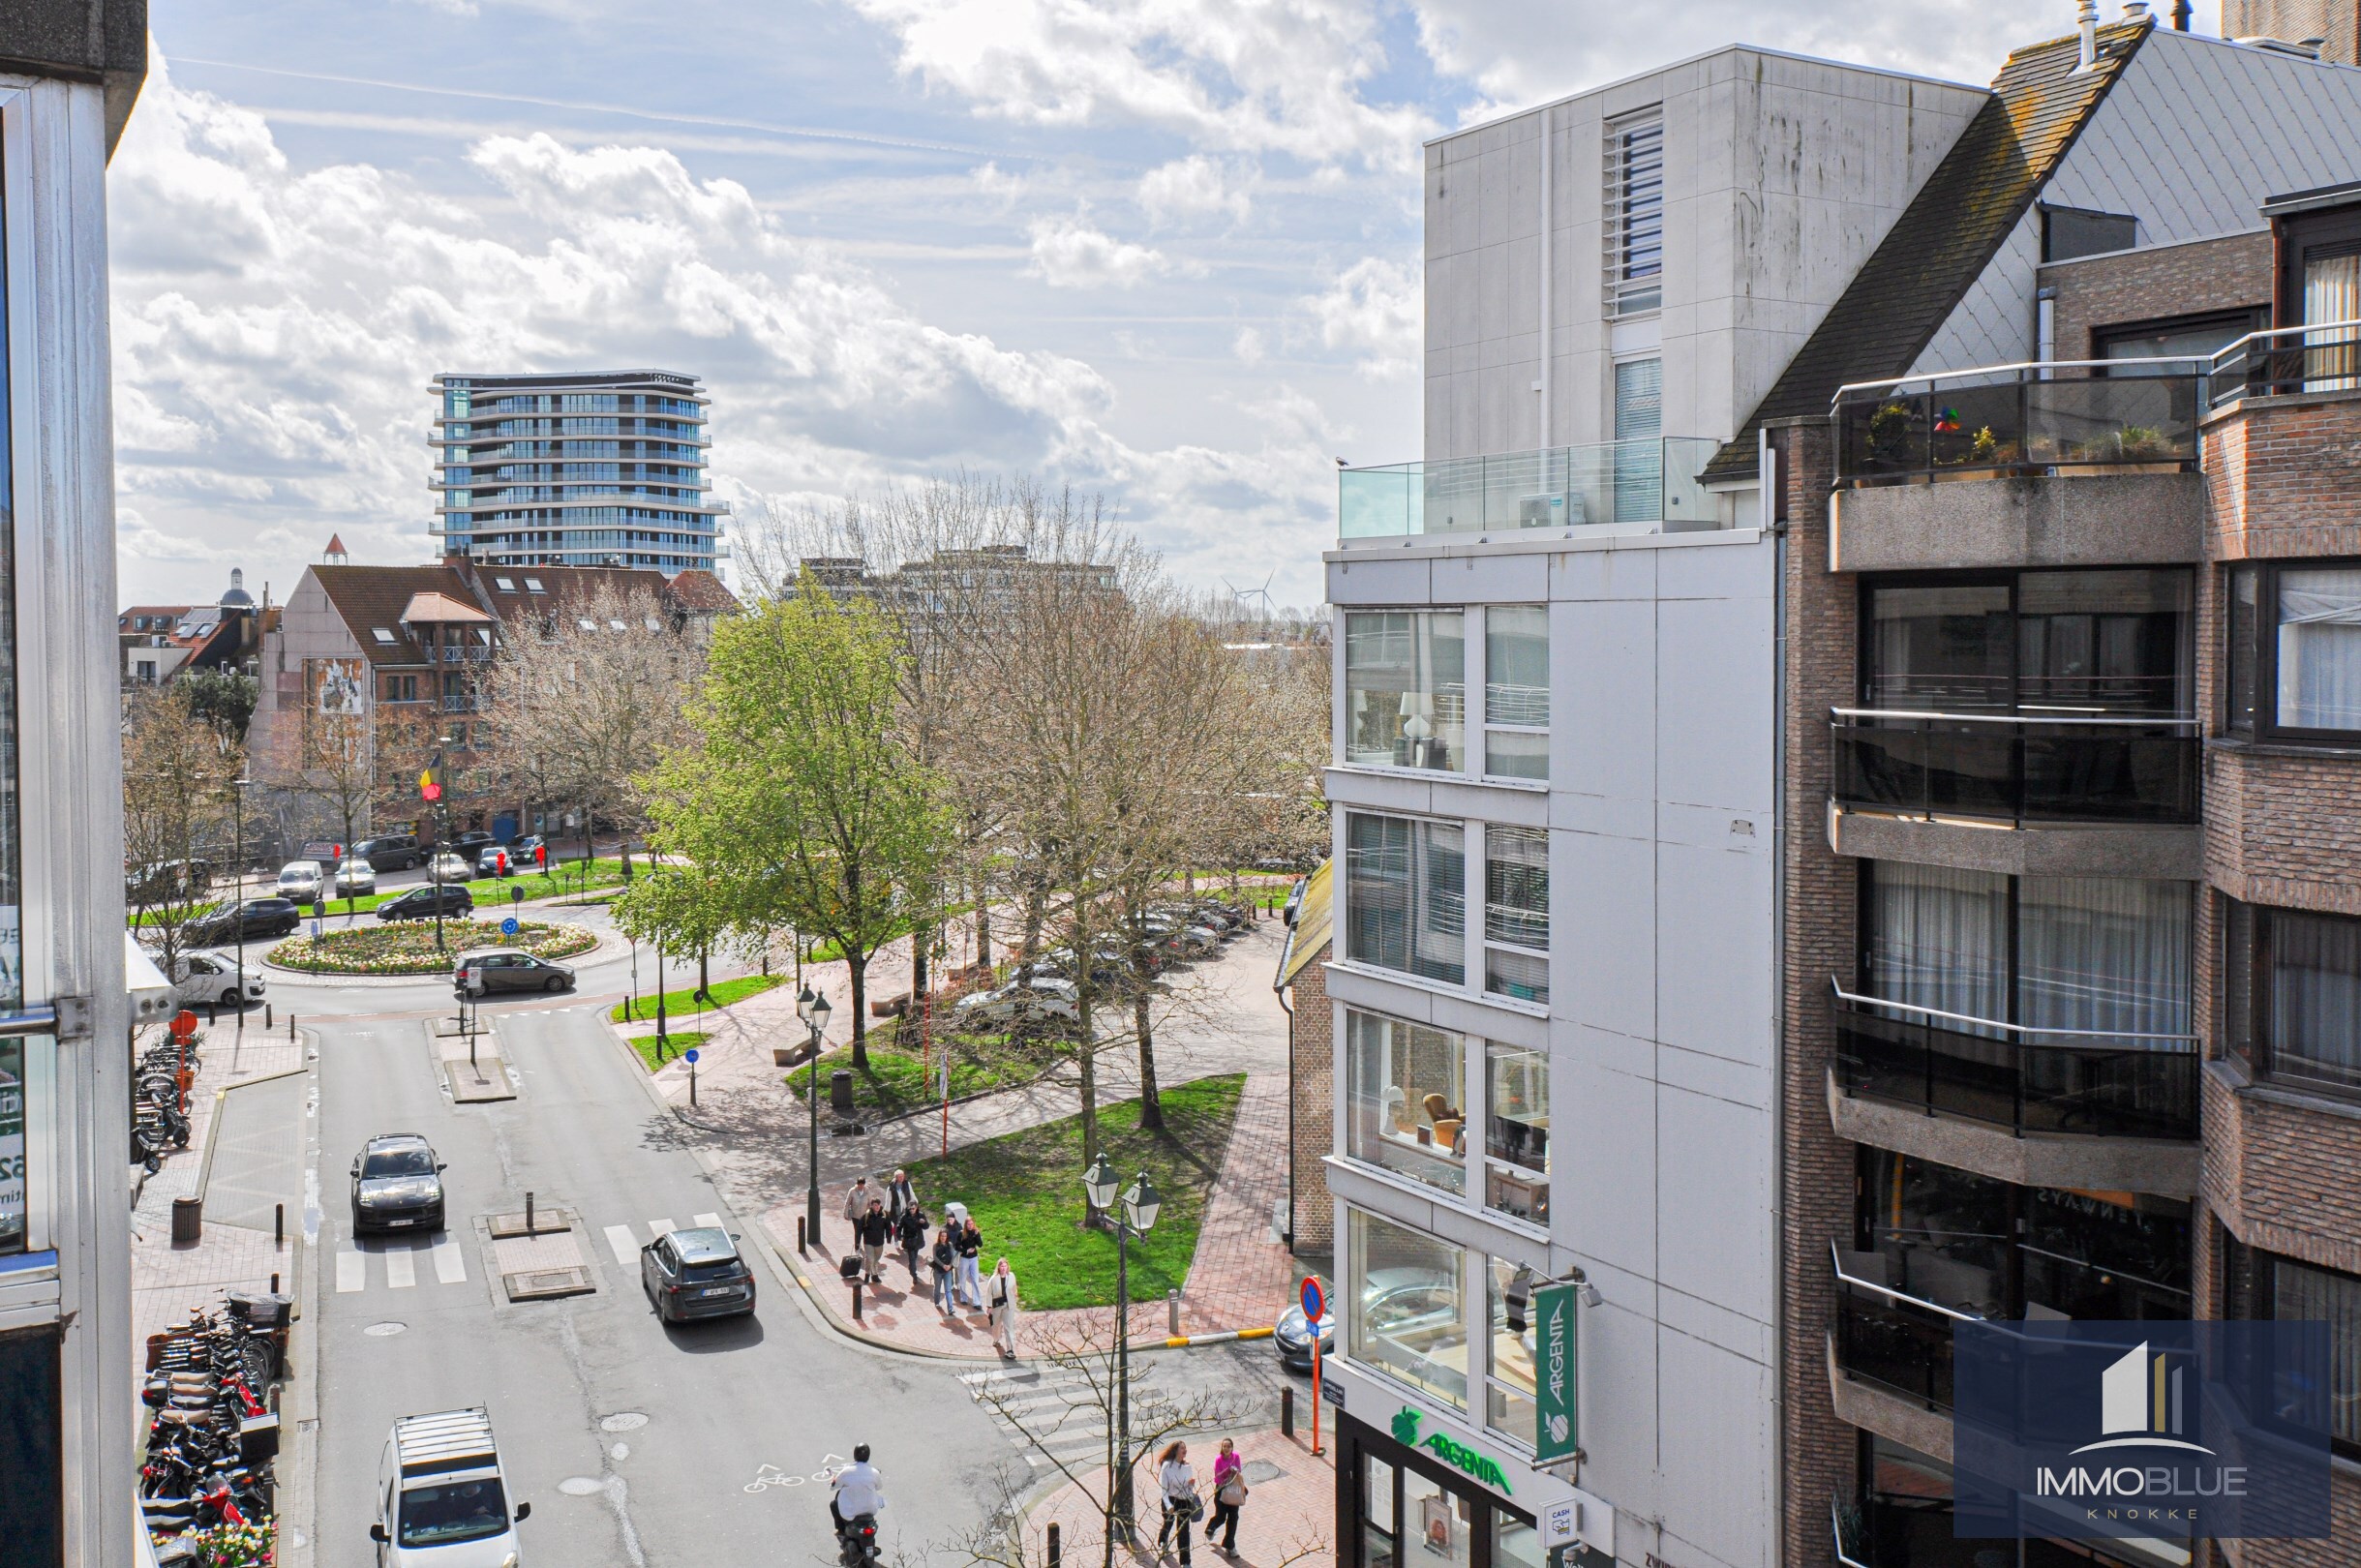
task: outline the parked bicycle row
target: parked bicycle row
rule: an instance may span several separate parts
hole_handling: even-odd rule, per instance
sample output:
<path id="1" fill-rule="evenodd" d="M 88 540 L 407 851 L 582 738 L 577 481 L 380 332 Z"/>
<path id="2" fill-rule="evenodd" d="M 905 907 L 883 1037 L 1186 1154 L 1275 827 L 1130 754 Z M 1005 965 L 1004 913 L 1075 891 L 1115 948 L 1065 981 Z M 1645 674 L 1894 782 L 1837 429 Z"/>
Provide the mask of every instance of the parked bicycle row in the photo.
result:
<path id="1" fill-rule="evenodd" d="M 140 1508 L 162 1563 L 202 1561 L 200 1543 L 222 1531 L 263 1525 L 272 1516 L 280 1430 L 274 1396 L 283 1373 L 292 1298 L 278 1293 L 227 1291 L 220 1313 L 193 1311 L 188 1321 L 149 1341 L 148 1372 L 141 1397 L 152 1411 L 140 1479 Z"/>

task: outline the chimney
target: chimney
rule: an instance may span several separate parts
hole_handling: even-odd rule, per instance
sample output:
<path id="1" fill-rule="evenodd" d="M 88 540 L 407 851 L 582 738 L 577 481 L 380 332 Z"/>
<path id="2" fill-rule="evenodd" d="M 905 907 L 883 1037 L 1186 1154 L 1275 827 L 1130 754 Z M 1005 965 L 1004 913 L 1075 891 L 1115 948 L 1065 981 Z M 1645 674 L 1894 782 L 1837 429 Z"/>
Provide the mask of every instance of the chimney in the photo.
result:
<path id="1" fill-rule="evenodd" d="M 2146 19 L 2149 12 L 2148 0 L 2127 0 L 2122 9 L 2124 16 L 2127 21 L 2138 22 Z"/>
<path id="2" fill-rule="evenodd" d="M 2077 70 L 2085 72 L 2092 70 L 2096 65 L 2098 15 L 2096 0 L 2080 0 L 2078 15 L 2079 48 Z"/>
<path id="3" fill-rule="evenodd" d="M 2189 32 L 2191 28 L 2193 8 L 2189 0 L 2175 0 L 2172 13 L 2173 26 L 2176 31 Z"/>

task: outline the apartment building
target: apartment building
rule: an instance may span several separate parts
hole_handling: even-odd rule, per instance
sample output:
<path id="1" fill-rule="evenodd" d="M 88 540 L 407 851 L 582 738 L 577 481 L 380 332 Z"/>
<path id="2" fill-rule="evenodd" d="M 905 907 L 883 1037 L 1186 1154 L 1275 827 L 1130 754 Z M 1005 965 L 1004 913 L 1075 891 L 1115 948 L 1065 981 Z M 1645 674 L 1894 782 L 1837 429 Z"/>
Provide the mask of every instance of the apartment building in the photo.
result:
<path id="1" fill-rule="evenodd" d="M 434 377 L 437 416 L 429 439 L 439 460 L 429 486 L 439 494 L 433 528 L 447 554 L 472 555 L 498 565 L 651 568 L 668 573 L 711 569 L 730 553 L 720 528 L 728 508 L 712 498 L 707 468 L 707 399 L 696 377 L 662 370 L 526 375 L 447 374 Z"/>
<path id="2" fill-rule="evenodd" d="M 2340 919 L 2361 913 L 2341 804 L 2336 655 L 2355 505 L 2338 413 L 2361 371 L 2336 335 L 2360 237 L 2338 189 L 2361 175 L 2361 75 L 2300 47 L 2164 30 L 2139 8 L 2013 53 L 1988 91 L 1733 48 L 1447 137 L 1429 148 L 1427 458 L 1340 475 L 1340 547 L 1325 556 L 1336 626 L 1336 916 L 1323 976 L 1336 1049 L 1340 1564 L 1397 1568 L 1412 1537 L 1452 1563 L 1846 1564 L 1866 1568 L 2354 1561 L 2353 1469 L 2337 1470 L 2335 1541 L 2073 1540 L 2020 1520 L 2025 1540 L 1952 1538 L 1952 1325 L 2299 1315 L 2342 1326 L 2333 1408 L 2361 1408 L 2361 1307 L 2348 1187 L 2351 1113 L 2333 1080 L 2361 1050 Z M 1574 1448 L 1538 1421 L 1536 1297 L 1576 1284 Z"/>

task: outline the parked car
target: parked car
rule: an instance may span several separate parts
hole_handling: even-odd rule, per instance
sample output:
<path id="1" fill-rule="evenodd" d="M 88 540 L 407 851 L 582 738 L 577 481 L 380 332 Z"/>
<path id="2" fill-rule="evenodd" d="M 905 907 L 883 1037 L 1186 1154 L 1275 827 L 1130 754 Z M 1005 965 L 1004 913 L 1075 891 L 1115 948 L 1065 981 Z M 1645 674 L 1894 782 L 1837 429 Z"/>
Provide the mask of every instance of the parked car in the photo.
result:
<path id="1" fill-rule="evenodd" d="M 547 840 L 541 834 L 528 834 L 513 838 L 508 845 L 514 862 L 521 868 L 534 867 L 543 863 L 535 853 L 547 848 Z"/>
<path id="2" fill-rule="evenodd" d="M 417 919 L 432 919 L 436 914 L 439 899 L 444 917 L 465 917 L 472 914 L 473 904 L 471 893 L 463 886 L 435 886 L 430 885 L 410 889 L 387 898 L 377 907 L 378 919 L 388 921 Z"/>
<path id="3" fill-rule="evenodd" d="M 511 875 L 514 865 L 511 852 L 504 846 L 495 844 L 482 847 L 477 853 L 475 862 L 475 873 L 479 876 L 506 877 Z"/>
<path id="4" fill-rule="evenodd" d="M 1277 1321 L 1272 1336 L 1283 1365 L 1291 1369 L 1309 1372 L 1314 1354 L 1312 1330 L 1301 1305 L 1290 1305 Z M 1335 1317 L 1332 1310 L 1324 1312 L 1317 1326 L 1318 1355 L 1332 1354 L 1334 1346 Z"/>
<path id="5" fill-rule="evenodd" d="M 401 1417 L 394 1424 L 381 1457 L 371 1540 L 376 1544 L 376 1568 L 474 1568 L 478 1565 L 515 1565 L 521 1560 L 521 1545 L 514 1526 L 530 1517 L 530 1501 L 517 1501 L 511 1513 L 499 1454 L 486 1408 L 478 1407 Z"/>
<path id="6" fill-rule="evenodd" d="M 348 859 L 337 867 L 333 879 L 333 891 L 336 896 L 359 896 L 375 893 L 377 887 L 376 869 L 365 859 Z"/>
<path id="7" fill-rule="evenodd" d="M 699 1227 L 669 1232 L 642 1248 L 643 1288 L 664 1322 L 717 1316 L 750 1314 L 755 1311 L 756 1282 L 752 1272 L 739 1251 L 736 1237 L 718 1227 Z"/>
<path id="8" fill-rule="evenodd" d="M 353 1232 L 395 1229 L 439 1231 L 444 1227 L 445 1197 L 440 1173 L 445 1167 L 426 1139 L 417 1133 L 398 1133 L 371 1136 L 351 1165 L 351 1208 Z"/>
<path id="9" fill-rule="evenodd" d="M 455 835 L 445 847 L 464 858 L 471 859 L 486 846 L 499 843 L 495 834 L 478 829 L 470 829 Z"/>
<path id="10" fill-rule="evenodd" d="M 1196 925 L 1183 925 L 1170 918 L 1151 915 L 1142 921 L 1151 948 L 1174 956 L 1193 959 L 1210 955 L 1219 947 L 1219 936 L 1209 928 Z"/>
<path id="11" fill-rule="evenodd" d="M 1078 992 L 1071 980 L 1042 978 L 1020 980 L 994 990 L 966 997 L 953 1005 L 953 1017 L 958 1026 L 971 1028 L 981 1024 L 1036 1025 L 1078 1020 Z"/>
<path id="12" fill-rule="evenodd" d="M 404 833 L 383 835 L 354 843 L 347 861 L 363 861 L 377 871 L 409 870 L 423 865 L 427 853 L 415 835 Z"/>
<path id="13" fill-rule="evenodd" d="M 259 1003 L 265 996 L 264 977 L 251 970 L 242 972 L 232 957 L 199 952 L 184 952 L 174 957 L 169 974 L 174 1004 L 192 1006 L 217 1002 L 221 1007 L 234 1009 L 248 1003 Z"/>
<path id="14" fill-rule="evenodd" d="M 308 859 L 288 862 L 283 866 L 278 876 L 276 890 L 277 894 L 299 904 L 310 904 L 320 896 L 324 883 L 323 869 L 318 862 Z"/>
<path id="15" fill-rule="evenodd" d="M 187 922 L 182 929 L 183 943 L 192 948 L 210 948 L 232 944 L 240 940 L 263 940 L 288 935 L 299 928 L 302 914 L 294 903 L 283 897 L 262 897 L 210 912 Z"/>
<path id="16" fill-rule="evenodd" d="M 571 990 L 577 980 L 572 967 L 540 958 L 516 948 L 471 950 L 454 963 L 455 986 L 475 997 L 504 991 L 539 991 L 556 992 Z"/>
<path id="17" fill-rule="evenodd" d="M 456 852 L 442 849 L 434 853 L 428 866 L 430 880 L 439 883 L 466 883 L 474 873 L 468 859 Z"/>
<path id="18" fill-rule="evenodd" d="M 210 863 L 200 859 L 171 859 L 127 870 L 125 882 L 126 899 L 133 902 L 169 900 L 203 892 L 210 887 L 213 875 Z"/>

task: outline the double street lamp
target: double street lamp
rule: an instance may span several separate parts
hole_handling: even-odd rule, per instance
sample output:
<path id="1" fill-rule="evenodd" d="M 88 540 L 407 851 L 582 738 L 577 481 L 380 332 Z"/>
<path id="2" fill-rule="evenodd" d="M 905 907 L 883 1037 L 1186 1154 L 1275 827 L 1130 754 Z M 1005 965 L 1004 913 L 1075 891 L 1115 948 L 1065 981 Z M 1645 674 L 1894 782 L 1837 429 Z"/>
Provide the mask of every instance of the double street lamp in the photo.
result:
<path id="1" fill-rule="evenodd" d="M 806 1092 L 810 1130 L 809 1154 L 807 1168 L 807 1234 L 811 1245 L 819 1245 L 821 1220 L 820 1193 L 817 1179 L 817 1101 L 819 1090 L 819 1061 L 832 1010 L 827 999 L 806 985 L 801 991 L 796 1006 L 797 1016 L 807 1026 L 810 1052 L 808 1062 Z"/>
<path id="2" fill-rule="evenodd" d="M 1115 1221 L 1118 1245 L 1118 1267 L 1116 1315 L 1117 1348 L 1115 1430 L 1116 1461 L 1111 1492 L 1116 1522 L 1127 1541 L 1134 1535 L 1134 1499 L 1129 1417 L 1128 1238 L 1134 1234 L 1145 1235 L 1153 1226 L 1161 1207 L 1161 1197 L 1143 1169 L 1117 1201 L 1118 1173 L 1102 1151 L 1082 1178 L 1091 1209 L 1110 1216 Z"/>

